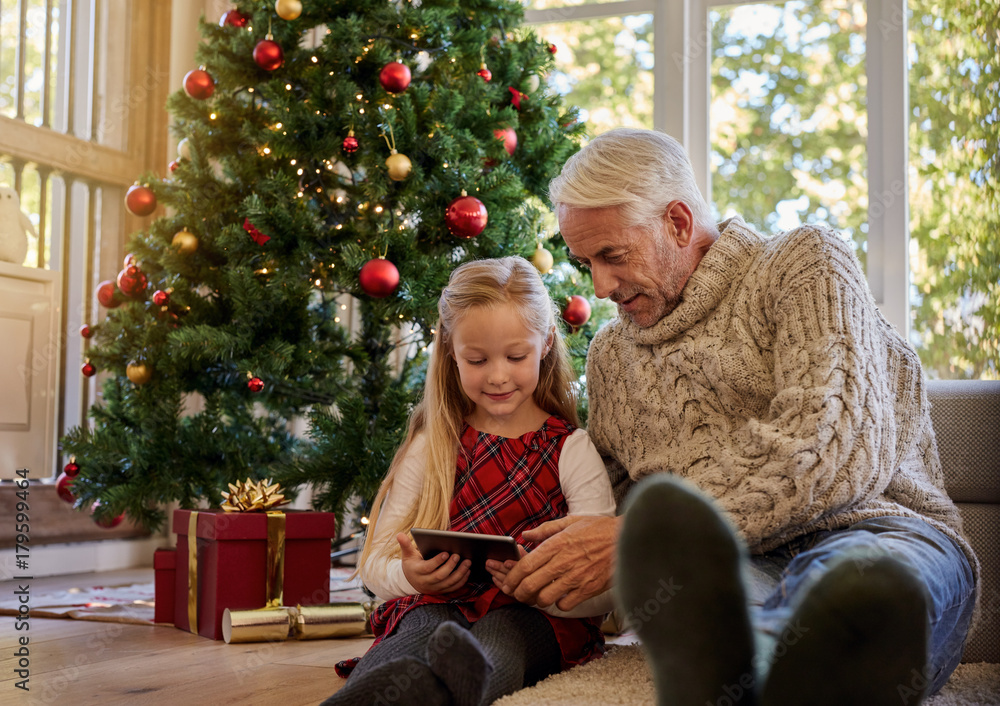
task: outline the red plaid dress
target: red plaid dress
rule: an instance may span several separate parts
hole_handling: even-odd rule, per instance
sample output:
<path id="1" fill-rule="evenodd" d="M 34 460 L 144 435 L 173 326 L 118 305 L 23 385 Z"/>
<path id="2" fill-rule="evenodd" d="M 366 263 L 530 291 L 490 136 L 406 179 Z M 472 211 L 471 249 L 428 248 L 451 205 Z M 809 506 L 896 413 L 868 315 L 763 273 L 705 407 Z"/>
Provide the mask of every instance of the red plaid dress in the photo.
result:
<path id="1" fill-rule="evenodd" d="M 574 430 L 573 425 L 558 417 L 550 416 L 539 430 L 512 439 L 479 432 L 466 424 L 461 437 L 463 453 L 459 453 L 454 494 L 450 508 L 452 530 L 512 536 L 530 550 L 535 546 L 522 540 L 522 533 L 543 523 L 567 515 L 568 507 L 559 484 L 558 462 L 563 443 Z M 441 595 L 410 595 L 386 601 L 372 615 L 372 628 L 378 642 L 391 634 L 408 611 L 419 605 L 453 603 L 472 624 L 490 610 L 518 602 L 490 583 L 468 583 L 458 591 Z M 604 653 L 604 637 L 600 630 L 601 618 L 559 618 L 543 612 L 553 629 L 561 650 L 563 668 L 583 663 Z"/>

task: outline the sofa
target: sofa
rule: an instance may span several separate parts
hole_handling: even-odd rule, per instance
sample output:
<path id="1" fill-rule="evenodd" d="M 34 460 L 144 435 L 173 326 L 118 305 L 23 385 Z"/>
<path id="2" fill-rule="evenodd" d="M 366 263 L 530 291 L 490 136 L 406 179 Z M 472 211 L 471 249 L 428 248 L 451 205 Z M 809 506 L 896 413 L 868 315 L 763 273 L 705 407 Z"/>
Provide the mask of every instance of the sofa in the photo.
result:
<path id="1" fill-rule="evenodd" d="M 928 397 L 932 405 L 931 414 L 948 493 L 956 503 L 962 516 L 966 536 L 980 560 L 982 571 L 980 622 L 967 644 L 963 657 L 963 663 L 983 662 L 1000 663 L 1000 381 L 966 381 L 932 380 L 927 385 Z"/>

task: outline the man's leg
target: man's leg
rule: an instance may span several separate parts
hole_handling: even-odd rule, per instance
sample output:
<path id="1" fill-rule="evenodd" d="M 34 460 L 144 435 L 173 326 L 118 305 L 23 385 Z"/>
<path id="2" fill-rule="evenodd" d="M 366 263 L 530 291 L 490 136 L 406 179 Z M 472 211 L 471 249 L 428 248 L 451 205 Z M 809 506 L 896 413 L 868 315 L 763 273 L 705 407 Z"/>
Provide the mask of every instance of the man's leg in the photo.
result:
<path id="1" fill-rule="evenodd" d="M 639 482 L 630 497 L 619 541 L 616 586 L 618 607 L 630 627 L 636 630 L 653 675 L 659 704 L 672 706 L 747 705 L 755 703 L 755 676 L 753 668 L 753 639 L 742 572 L 746 552 L 726 521 L 694 486 L 661 473 Z"/>
<path id="2" fill-rule="evenodd" d="M 473 625 L 471 631 L 482 646 L 494 666 L 494 670 L 488 682 L 484 702 L 488 704 L 523 687 L 530 686 L 560 669 L 561 661 L 561 652 L 551 625 L 538 608 L 522 605 L 510 605 L 491 611 Z"/>
<path id="3" fill-rule="evenodd" d="M 845 530 L 817 533 L 817 542 L 791 560 L 780 583 L 755 617 L 758 628 L 772 633 L 771 668 L 761 697 L 765 704 L 885 703 L 914 704 L 941 688 L 959 662 L 972 614 L 974 599 L 972 571 L 958 545 L 926 523 L 914 518 L 886 517 L 860 522 Z"/>

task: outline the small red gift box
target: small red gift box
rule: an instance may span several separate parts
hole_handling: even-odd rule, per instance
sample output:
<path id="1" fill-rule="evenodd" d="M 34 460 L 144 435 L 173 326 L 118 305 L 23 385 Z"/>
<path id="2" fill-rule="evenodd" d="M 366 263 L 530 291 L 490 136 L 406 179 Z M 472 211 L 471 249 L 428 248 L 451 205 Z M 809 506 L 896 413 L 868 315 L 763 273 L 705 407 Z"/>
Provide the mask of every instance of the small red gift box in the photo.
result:
<path id="1" fill-rule="evenodd" d="M 154 593 L 155 597 L 154 616 L 154 623 L 173 623 L 175 603 L 175 580 L 176 554 L 174 549 L 155 549 L 154 554 Z"/>
<path id="2" fill-rule="evenodd" d="M 256 512 L 228 513 L 220 511 L 197 511 L 194 561 L 196 569 L 194 580 L 189 580 L 189 567 L 192 558 L 189 527 L 193 510 L 175 510 L 173 520 L 177 540 L 173 623 L 179 629 L 190 630 L 190 611 L 197 613 L 197 634 L 214 639 L 222 639 L 222 618 L 225 610 L 250 610 L 264 607 L 269 598 L 279 598 L 282 605 L 321 605 L 329 602 L 331 540 L 336 535 L 335 518 L 331 512 L 290 511 L 284 514 L 284 540 L 276 547 L 273 534 L 269 539 L 268 515 Z M 268 577 L 269 552 L 283 555 L 282 596 L 268 595 L 276 577 Z"/>

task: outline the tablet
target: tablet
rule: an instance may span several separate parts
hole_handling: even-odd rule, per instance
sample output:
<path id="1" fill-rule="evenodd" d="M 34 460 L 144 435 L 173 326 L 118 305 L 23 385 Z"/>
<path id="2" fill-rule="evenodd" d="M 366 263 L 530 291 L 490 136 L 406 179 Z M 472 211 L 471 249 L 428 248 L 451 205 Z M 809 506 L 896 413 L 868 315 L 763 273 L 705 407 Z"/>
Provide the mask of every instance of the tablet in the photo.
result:
<path id="1" fill-rule="evenodd" d="M 417 528 L 412 528 L 411 533 L 418 548 L 425 559 L 433 557 L 442 552 L 459 555 L 463 560 L 470 559 L 472 563 L 470 570 L 470 581 L 492 583 L 492 577 L 485 567 L 485 560 L 492 559 L 503 561 L 510 559 L 516 561 L 519 557 L 516 542 L 512 537 L 486 534 Z"/>

